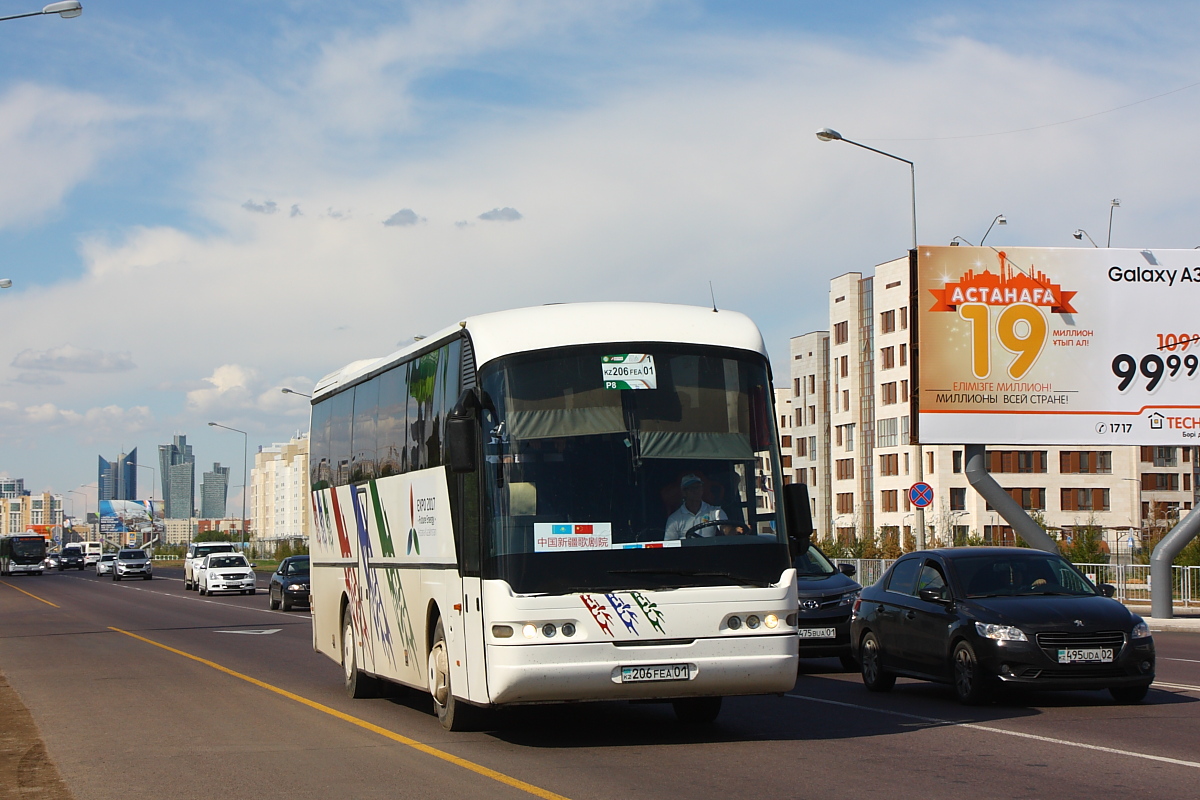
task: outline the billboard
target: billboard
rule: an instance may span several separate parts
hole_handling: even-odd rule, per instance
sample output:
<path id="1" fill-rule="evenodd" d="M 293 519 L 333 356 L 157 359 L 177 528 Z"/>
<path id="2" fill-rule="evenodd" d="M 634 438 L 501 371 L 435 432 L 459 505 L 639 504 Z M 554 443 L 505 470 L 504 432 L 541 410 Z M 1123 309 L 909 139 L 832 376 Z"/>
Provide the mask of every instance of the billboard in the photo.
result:
<path id="1" fill-rule="evenodd" d="M 1082 248 L 921 247 L 918 252 L 912 284 L 916 289 L 914 363 L 919 441 L 924 444 L 1200 445 L 1200 250 L 1137 250 Z"/>
<path id="2" fill-rule="evenodd" d="M 165 527 L 160 504 L 154 501 L 101 500 L 99 506 L 100 534 L 102 538 L 121 546 L 136 546 L 156 536 L 161 536 Z"/>

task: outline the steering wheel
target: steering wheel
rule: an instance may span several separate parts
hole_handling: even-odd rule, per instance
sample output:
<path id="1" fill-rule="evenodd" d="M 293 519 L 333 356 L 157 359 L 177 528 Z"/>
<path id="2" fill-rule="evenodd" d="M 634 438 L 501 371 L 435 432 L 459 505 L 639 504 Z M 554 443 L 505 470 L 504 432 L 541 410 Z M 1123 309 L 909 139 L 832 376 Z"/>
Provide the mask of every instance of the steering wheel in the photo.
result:
<path id="1" fill-rule="evenodd" d="M 710 520 L 712 521 L 703 522 L 693 526 L 686 531 L 683 538 L 704 538 L 697 532 L 708 527 L 716 527 L 731 526 L 737 528 L 739 533 L 743 533 L 747 530 L 744 525 L 726 520 Z"/>

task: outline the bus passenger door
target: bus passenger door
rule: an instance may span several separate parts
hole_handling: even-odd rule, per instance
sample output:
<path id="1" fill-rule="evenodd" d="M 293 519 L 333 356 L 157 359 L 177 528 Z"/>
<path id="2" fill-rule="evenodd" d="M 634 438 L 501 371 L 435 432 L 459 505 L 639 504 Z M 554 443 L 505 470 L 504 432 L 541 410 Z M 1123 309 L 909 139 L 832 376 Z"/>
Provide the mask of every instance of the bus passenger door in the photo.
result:
<path id="1" fill-rule="evenodd" d="M 462 621 L 466 661 L 467 697 L 478 704 L 490 702 L 487 687 L 484 642 L 484 624 L 482 608 L 482 589 L 480 577 L 467 577 L 462 579 L 463 612 Z"/>

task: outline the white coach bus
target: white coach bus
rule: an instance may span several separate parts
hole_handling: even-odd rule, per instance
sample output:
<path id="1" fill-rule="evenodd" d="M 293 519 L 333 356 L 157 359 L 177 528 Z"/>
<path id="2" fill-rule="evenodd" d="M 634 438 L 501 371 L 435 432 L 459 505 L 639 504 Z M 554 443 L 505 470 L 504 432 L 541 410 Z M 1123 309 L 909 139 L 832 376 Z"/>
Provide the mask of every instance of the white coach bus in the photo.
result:
<path id="1" fill-rule="evenodd" d="M 695 307 L 624 303 L 588 303 L 521 309 L 472 317 L 385 358 L 355 362 L 321 380 L 313 391 L 311 424 L 311 585 L 314 647 L 343 665 L 348 694 L 369 697 L 384 679 L 431 692 L 443 727 L 463 729 L 476 708 L 532 703 L 617 699 L 671 701 L 681 720 L 715 719 L 723 696 L 790 691 L 797 676 L 797 602 L 785 516 L 792 522 L 793 549 L 812 532 L 807 497 L 795 483 L 768 515 L 758 510 L 755 492 L 781 471 L 769 365 L 760 331 L 742 314 Z"/>

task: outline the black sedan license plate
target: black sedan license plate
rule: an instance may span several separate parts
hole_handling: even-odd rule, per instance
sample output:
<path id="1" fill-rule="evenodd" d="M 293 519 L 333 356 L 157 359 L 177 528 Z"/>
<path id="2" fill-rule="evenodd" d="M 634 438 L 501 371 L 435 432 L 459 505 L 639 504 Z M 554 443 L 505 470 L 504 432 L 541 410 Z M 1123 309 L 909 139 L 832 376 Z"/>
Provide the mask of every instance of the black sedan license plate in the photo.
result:
<path id="1" fill-rule="evenodd" d="M 659 664 L 660 665 L 625 666 L 621 667 L 621 682 L 626 683 L 661 681 L 671 681 L 688 680 L 690 676 L 688 664 Z"/>
<path id="2" fill-rule="evenodd" d="M 1088 663 L 1111 663 L 1114 658 L 1114 650 L 1110 648 L 1072 648 L 1072 649 L 1058 649 L 1058 663 L 1063 664 Z"/>

